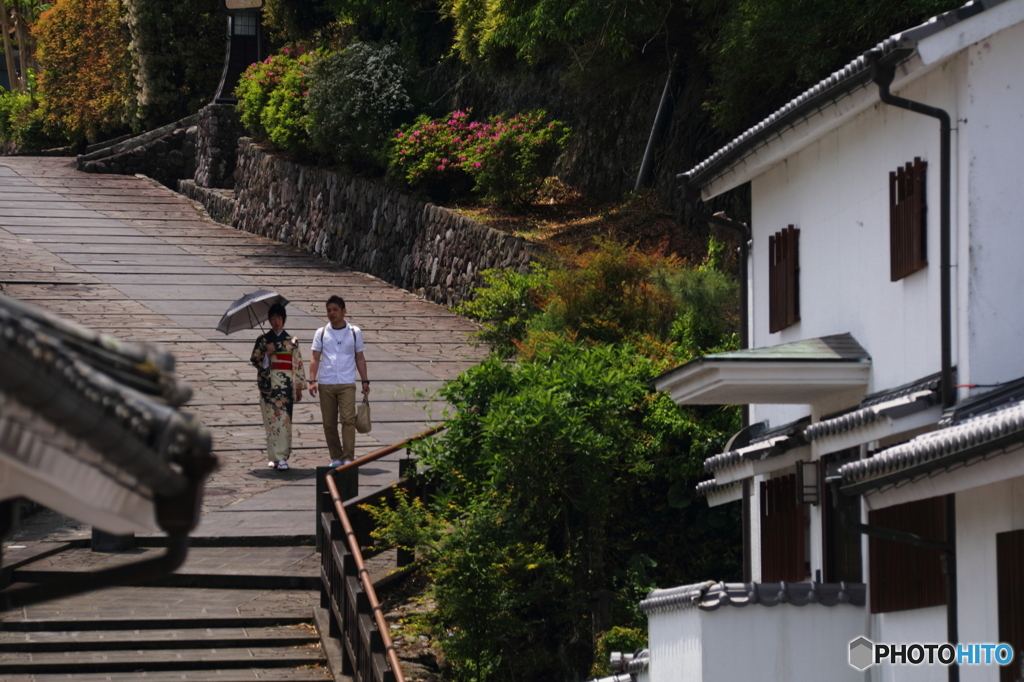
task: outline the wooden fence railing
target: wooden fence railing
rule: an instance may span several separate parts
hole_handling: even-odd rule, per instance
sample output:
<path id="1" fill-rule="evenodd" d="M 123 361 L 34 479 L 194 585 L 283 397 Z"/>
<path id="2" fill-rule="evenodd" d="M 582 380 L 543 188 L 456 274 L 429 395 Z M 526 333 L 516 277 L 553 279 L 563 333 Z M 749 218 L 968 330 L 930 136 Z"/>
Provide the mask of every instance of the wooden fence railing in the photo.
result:
<path id="1" fill-rule="evenodd" d="M 339 467 L 319 467 L 317 473 L 317 548 L 321 555 L 321 607 L 329 613 L 329 636 L 340 640 L 342 652 L 342 673 L 351 676 L 355 682 L 404 682 L 393 642 L 363 557 L 365 548 L 371 548 L 376 553 L 386 548 L 374 546 L 370 535 L 373 529 L 372 517 L 358 507 L 393 498 L 397 489 L 402 488 L 417 498 L 421 493 L 410 477 L 414 463 L 408 459 L 400 460 L 400 479 L 392 485 L 359 496 L 358 471 L 359 467 L 405 448 L 412 442 L 434 434 L 443 429 L 443 425 Z M 397 563 L 400 568 L 412 562 L 413 556 L 399 550 Z"/>

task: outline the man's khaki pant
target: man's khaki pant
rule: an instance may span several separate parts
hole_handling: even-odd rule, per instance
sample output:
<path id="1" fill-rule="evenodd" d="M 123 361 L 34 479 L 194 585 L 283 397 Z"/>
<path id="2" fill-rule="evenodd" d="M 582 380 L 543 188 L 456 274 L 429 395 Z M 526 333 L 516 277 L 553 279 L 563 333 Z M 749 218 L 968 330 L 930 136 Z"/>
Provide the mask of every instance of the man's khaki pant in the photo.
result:
<path id="1" fill-rule="evenodd" d="M 322 384 L 318 386 L 324 433 L 332 460 L 354 460 L 356 430 L 355 432 L 355 383 L 351 384 Z M 341 438 L 339 439 L 338 425 L 339 417 L 341 424 Z"/>

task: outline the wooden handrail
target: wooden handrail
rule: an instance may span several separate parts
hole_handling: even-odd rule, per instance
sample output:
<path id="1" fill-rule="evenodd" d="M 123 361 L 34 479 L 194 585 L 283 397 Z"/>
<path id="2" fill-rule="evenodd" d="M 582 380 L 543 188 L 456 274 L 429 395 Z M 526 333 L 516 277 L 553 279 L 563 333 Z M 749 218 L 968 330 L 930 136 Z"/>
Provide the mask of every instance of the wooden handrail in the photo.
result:
<path id="1" fill-rule="evenodd" d="M 386 447 L 364 456 L 358 458 L 348 463 L 334 467 L 334 472 L 341 472 L 356 468 L 404 448 L 414 442 L 435 434 L 447 428 L 448 424 L 447 422 L 427 430 L 398 443 Z"/>
<path id="2" fill-rule="evenodd" d="M 358 575 L 371 608 L 376 625 L 384 643 L 386 655 L 395 677 L 396 682 L 405 682 L 390 631 L 363 560 L 359 543 L 344 507 L 344 502 L 340 495 L 333 476 L 329 473 L 326 477 L 327 486 L 332 498 L 337 516 L 343 528 L 351 554 L 357 570 Z"/>

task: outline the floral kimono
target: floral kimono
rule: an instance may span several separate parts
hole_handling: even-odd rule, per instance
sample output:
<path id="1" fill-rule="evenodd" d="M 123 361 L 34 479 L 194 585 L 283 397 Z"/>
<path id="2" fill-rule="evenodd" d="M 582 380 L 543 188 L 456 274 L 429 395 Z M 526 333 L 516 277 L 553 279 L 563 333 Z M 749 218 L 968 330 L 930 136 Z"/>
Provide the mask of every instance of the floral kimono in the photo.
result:
<path id="1" fill-rule="evenodd" d="M 283 330 L 280 335 L 270 331 L 257 339 L 251 357 L 251 363 L 258 369 L 257 384 L 259 389 L 261 410 L 266 431 L 268 458 L 270 462 L 287 461 L 291 453 L 292 415 L 296 392 L 307 388 L 302 360 L 297 339 Z M 269 342 L 276 344 L 274 353 L 266 353 Z"/>

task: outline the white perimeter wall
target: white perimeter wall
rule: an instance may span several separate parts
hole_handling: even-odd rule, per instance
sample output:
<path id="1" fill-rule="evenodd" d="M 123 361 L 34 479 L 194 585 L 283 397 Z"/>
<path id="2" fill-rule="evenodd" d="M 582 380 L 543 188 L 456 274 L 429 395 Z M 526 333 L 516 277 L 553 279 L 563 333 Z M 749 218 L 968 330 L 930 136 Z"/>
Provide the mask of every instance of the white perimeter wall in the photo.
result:
<path id="1" fill-rule="evenodd" d="M 961 641 L 967 643 L 998 642 L 998 617 L 996 551 L 996 533 L 1024 529 L 1024 477 L 1010 480 L 977 488 L 956 494 L 957 516 L 957 552 L 959 631 Z M 961 682 L 998 682 L 998 673 L 994 667 L 966 665 L 961 667 Z"/>
<path id="2" fill-rule="evenodd" d="M 848 665 L 848 643 L 867 632 L 867 608 L 844 605 L 830 607 L 811 605 L 800 607 L 789 605 L 769 607 L 755 605 L 741 608 L 726 606 L 710 612 L 689 608 L 649 616 L 650 682 L 736 682 L 744 680 L 763 682 L 862 682 L 866 676 Z"/>
<path id="3" fill-rule="evenodd" d="M 871 615 L 872 633 L 867 637 L 877 643 L 942 643 L 947 641 L 946 632 L 946 606 L 928 608 Z M 880 664 L 869 669 L 871 682 L 922 682 L 927 681 L 944 682 L 948 680 L 947 668 L 940 665 L 898 665 Z"/>

